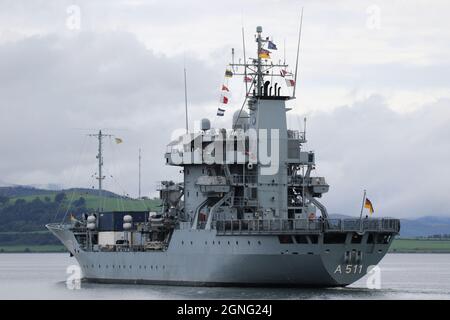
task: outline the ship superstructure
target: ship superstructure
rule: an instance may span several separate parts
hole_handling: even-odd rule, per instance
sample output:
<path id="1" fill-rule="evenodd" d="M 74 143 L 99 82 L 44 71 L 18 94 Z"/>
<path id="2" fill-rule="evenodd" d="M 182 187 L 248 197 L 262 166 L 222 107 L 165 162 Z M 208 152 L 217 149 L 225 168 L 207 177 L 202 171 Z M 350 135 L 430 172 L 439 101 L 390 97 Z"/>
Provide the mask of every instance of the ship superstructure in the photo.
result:
<path id="1" fill-rule="evenodd" d="M 162 209 L 158 212 L 99 212 L 76 223 L 66 224 L 51 224 L 47 227 L 59 238 L 79 262 L 85 278 L 91 281 L 207 285 L 345 286 L 359 279 L 385 255 L 400 227 L 398 219 L 387 218 L 331 219 L 326 208 L 319 200 L 329 189 L 324 177 L 314 176 L 315 153 L 304 149 L 306 132 L 287 128 L 286 113 L 290 110 L 285 103 L 295 95 L 281 92 L 290 90 L 272 79 L 285 80 L 287 65 L 268 62 L 263 55 L 268 38 L 262 38 L 262 28 L 258 26 L 256 37 L 256 57 L 230 66 L 236 76 L 251 77 L 244 104 L 248 110 L 239 109 L 234 115 L 230 129 L 212 128 L 209 119 L 202 119 L 199 132 L 188 132 L 168 144 L 164 157 L 167 165 L 181 168 L 184 176 L 183 182 L 163 181 L 159 188 Z M 272 71 L 278 68 L 280 77 Z"/>

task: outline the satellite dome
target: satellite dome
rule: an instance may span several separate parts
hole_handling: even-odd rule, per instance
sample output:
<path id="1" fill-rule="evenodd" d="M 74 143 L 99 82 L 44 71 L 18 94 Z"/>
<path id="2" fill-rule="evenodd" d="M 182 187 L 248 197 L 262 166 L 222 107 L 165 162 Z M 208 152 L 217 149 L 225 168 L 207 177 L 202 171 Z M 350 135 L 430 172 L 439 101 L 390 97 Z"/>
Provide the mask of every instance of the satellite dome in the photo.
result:
<path id="1" fill-rule="evenodd" d="M 201 129 L 202 131 L 206 131 L 211 129 L 211 124 L 209 119 L 205 118 L 204 117 L 201 121 Z"/>
<path id="2" fill-rule="evenodd" d="M 243 110 L 242 111 L 238 110 L 233 115 L 233 120 L 232 125 L 233 129 L 246 129 L 248 126 L 248 122 L 249 116 L 247 112 Z"/>

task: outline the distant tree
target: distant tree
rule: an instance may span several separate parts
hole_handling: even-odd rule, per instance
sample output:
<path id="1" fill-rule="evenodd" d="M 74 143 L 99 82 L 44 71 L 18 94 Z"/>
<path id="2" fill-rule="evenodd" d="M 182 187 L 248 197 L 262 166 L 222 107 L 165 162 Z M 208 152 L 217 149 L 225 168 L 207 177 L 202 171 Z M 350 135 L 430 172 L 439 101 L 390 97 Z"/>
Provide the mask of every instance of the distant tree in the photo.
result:
<path id="1" fill-rule="evenodd" d="M 46 196 L 44 199 L 46 203 L 47 202 L 48 204 L 48 202 L 52 202 L 51 201 L 50 197 Z"/>
<path id="2" fill-rule="evenodd" d="M 15 202 L 15 206 L 18 206 L 26 204 L 26 201 L 23 199 L 17 199 Z"/>
<path id="3" fill-rule="evenodd" d="M 9 198 L 5 196 L 0 196 L 0 203 L 1 205 L 5 205 L 9 202 Z"/>
<path id="4" fill-rule="evenodd" d="M 80 197 L 78 200 L 74 201 L 74 206 L 77 207 L 84 207 L 86 205 L 86 201 L 84 197 Z"/>
<path id="5" fill-rule="evenodd" d="M 61 193 L 56 194 L 54 201 L 57 203 L 61 203 L 63 201 L 67 198 L 65 193 L 63 192 L 59 192 Z"/>

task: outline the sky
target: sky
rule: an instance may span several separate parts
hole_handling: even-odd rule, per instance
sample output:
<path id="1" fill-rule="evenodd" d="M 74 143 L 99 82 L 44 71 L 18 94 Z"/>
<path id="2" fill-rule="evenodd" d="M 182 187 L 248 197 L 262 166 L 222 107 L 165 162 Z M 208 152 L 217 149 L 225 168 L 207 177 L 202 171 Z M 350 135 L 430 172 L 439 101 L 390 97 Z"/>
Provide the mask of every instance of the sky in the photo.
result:
<path id="1" fill-rule="evenodd" d="M 142 149 L 142 194 L 154 196 L 157 181 L 181 178 L 179 168 L 165 166 L 163 155 L 174 133 L 184 128 L 184 98 L 183 67 L 187 68 L 190 127 L 198 125 L 195 120 L 208 117 L 216 127 L 230 127 L 232 112 L 241 108 L 244 84 L 234 78 L 229 84 L 231 92 L 229 108 L 224 118 L 217 118 L 216 113 L 224 71 L 231 58 L 231 48 L 235 48 L 236 60 L 242 57 L 241 29 L 244 28 L 247 51 L 254 49 L 255 26 L 263 25 L 263 32 L 277 44 L 279 50 L 273 53 L 274 60 L 285 59 L 294 69 L 300 11 L 304 10 L 296 99 L 289 102 L 288 125 L 295 129 L 302 129 L 303 118 L 307 117 L 308 148 L 316 152 L 317 175 L 326 177 L 331 189 L 322 199 L 329 212 L 358 216 L 364 188 L 374 206 L 376 215 L 410 218 L 426 215 L 450 216 L 450 65 L 450 2 L 437 0 L 429 1 L 305 1 L 283 0 L 261 1 L 161 1 L 117 0 L 104 1 L 0 0 L 0 184 L 49 185 L 91 187 L 96 185 L 96 140 L 88 135 L 101 129 L 125 141 L 117 146 L 112 139 L 105 139 L 105 187 L 120 194 L 138 195 L 138 149 Z"/>

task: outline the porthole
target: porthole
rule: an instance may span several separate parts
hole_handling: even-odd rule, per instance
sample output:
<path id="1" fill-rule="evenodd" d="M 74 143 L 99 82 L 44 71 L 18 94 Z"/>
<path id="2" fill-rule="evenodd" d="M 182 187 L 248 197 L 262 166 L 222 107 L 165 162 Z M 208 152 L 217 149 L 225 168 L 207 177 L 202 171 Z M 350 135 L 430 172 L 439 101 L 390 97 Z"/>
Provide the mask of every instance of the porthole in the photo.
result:
<path id="1" fill-rule="evenodd" d="M 252 242 L 248 241 L 248 245 L 252 244 L 250 243 Z"/>

